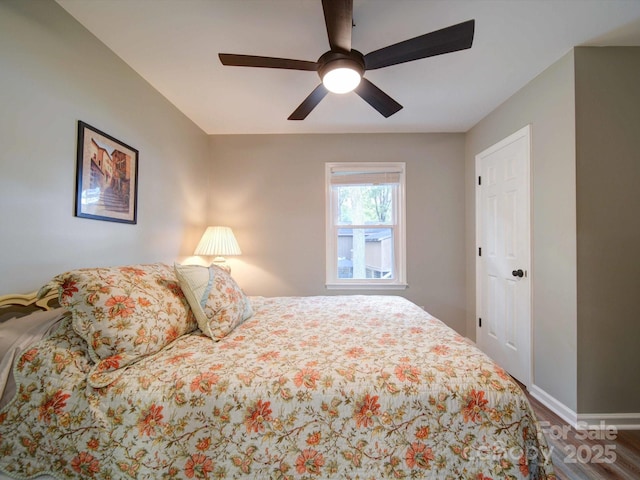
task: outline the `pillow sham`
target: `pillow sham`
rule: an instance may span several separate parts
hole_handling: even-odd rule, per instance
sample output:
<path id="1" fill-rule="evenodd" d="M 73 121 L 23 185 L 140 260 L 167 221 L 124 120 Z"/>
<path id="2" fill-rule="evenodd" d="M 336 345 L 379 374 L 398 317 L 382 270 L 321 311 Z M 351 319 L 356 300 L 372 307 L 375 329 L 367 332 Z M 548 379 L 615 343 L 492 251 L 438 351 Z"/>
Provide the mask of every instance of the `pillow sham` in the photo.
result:
<path id="1" fill-rule="evenodd" d="M 89 384 L 95 387 L 101 387 L 111 384 L 119 375 L 118 370 L 160 350 L 181 336 L 196 329 L 197 323 L 182 292 L 172 267 L 158 262 L 154 264 L 98 268 L 78 269 L 56 276 L 47 287 L 57 287 L 60 305 L 71 311 L 73 328 L 87 343 L 90 356 L 96 363 L 89 373 Z"/>
<path id="2" fill-rule="evenodd" d="M 217 341 L 227 335 L 236 327 L 253 314 L 249 300 L 241 289 L 227 271 L 213 264 L 208 267 L 196 265 L 186 265 L 174 264 L 175 272 L 187 300 L 193 311 L 199 327 L 203 333 Z"/>

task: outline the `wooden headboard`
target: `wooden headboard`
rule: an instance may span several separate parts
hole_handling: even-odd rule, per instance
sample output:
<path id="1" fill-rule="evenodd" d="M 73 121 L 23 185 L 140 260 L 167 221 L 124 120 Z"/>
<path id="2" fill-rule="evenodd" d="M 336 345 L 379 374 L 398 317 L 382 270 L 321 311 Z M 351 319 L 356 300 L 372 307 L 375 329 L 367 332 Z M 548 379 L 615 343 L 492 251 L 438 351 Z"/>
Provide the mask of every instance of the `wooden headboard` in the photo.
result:
<path id="1" fill-rule="evenodd" d="M 25 316 L 36 311 L 43 311 L 52 310 L 56 308 L 60 308 L 58 301 L 58 294 L 57 290 L 53 290 L 41 299 L 37 299 L 37 291 L 30 294 L 12 294 L 0 296 L 0 323 L 12 318 Z"/>

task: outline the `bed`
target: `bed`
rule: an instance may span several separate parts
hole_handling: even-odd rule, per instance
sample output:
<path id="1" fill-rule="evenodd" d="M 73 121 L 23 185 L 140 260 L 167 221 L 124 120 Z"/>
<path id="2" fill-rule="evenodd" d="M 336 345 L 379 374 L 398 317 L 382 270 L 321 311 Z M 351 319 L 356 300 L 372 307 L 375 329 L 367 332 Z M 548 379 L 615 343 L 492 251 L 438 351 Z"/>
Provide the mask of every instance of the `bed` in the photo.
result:
<path id="1" fill-rule="evenodd" d="M 59 478 L 116 478 L 304 479 L 459 478 L 481 480 L 498 478 L 555 479 L 546 442 L 524 393 L 505 372 L 468 341 L 417 306 L 400 296 L 246 297 L 227 272 L 217 268 L 154 264 L 77 270 L 59 275 L 40 291 L 38 307 L 26 296 L 22 307 L 45 309 L 17 319 L 14 311 L 0 308 L 0 331 L 8 325 L 34 325 L 30 343 L 21 331 L 11 353 L 3 352 L 5 362 L 10 357 L 14 389 L 6 388 L 0 413 L 0 471 L 11 478 L 30 478 L 44 474 Z"/>

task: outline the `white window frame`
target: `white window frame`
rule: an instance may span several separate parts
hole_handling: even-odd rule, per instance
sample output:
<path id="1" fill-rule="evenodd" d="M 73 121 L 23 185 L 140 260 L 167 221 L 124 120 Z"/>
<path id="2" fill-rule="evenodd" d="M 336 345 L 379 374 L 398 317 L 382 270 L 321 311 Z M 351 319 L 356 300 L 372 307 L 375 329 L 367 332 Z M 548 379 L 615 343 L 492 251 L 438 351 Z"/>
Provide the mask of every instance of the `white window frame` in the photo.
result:
<path id="1" fill-rule="evenodd" d="M 326 289 L 367 290 L 398 290 L 407 288 L 406 271 L 406 233 L 405 226 L 406 220 L 405 181 L 405 173 L 406 167 L 404 162 L 337 162 L 325 164 L 325 184 L 326 224 Z M 356 172 L 364 174 L 381 174 L 393 172 L 400 175 L 396 190 L 393 217 L 395 222 L 390 226 L 394 235 L 394 261 L 394 267 L 395 279 L 381 279 L 377 278 L 365 279 L 350 279 L 338 278 L 337 256 L 338 252 L 338 229 L 346 227 L 335 223 L 337 203 L 337 199 L 332 190 L 332 173 L 337 171 L 350 172 Z M 354 224 L 353 227 L 363 227 Z M 389 224 L 383 227 L 388 228 Z"/>

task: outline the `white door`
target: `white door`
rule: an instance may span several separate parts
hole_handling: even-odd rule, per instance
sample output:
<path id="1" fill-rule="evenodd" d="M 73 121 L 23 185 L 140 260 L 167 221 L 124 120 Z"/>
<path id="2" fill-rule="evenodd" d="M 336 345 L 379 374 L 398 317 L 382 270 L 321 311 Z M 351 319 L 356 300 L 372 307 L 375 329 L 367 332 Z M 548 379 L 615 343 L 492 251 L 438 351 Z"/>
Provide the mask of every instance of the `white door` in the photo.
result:
<path id="1" fill-rule="evenodd" d="M 513 376 L 529 388 L 531 380 L 531 329 L 530 246 L 530 127 L 527 126 L 476 156 L 477 187 L 476 204 L 476 225 L 477 259 L 476 278 L 477 322 L 476 335 L 478 346 Z"/>

